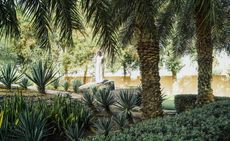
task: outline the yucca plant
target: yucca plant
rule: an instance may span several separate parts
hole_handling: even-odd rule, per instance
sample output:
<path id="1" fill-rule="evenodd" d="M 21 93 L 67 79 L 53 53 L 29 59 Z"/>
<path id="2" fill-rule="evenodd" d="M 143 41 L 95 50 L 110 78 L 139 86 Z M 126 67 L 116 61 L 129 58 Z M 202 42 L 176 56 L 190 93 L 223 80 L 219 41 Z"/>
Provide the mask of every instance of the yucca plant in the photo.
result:
<path id="1" fill-rule="evenodd" d="M 64 90 L 67 91 L 68 91 L 68 90 L 70 86 L 68 81 L 65 81 L 62 86 L 63 86 Z"/>
<path id="2" fill-rule="evenodd" d="M 52 84 L 53 88 L 57 90 L 60 84 L 59 81 L 59 79 L 56 79 L 55 82 L 54 80 Z"/>
<path id="3" fill-rule="evenodd" d="M 17 71 L 16 67 L 10 64 L 6 64 L 8 65 L 2 66 L 4 67 L 0 69 L 0 76 L 1 76 L 0 78 L 0 82 L 4 84 L 3 85 L 8 89 L 11 89 L 13 83 L 14 83 L 18 80 L 20 79 L 20 75 L 17 75 Z"/>
<path id="4" fill-rule="evenodd" d="M 84 134 L 84 127 L 82 126 L 79 127 L 78 123 L 74 123 L 76 124 L 72 124 L 72 125 L 67 128 L 69 129 L 66 129 L 65 134 L 68 141 L 80 141 L 80 137 L 81 139 Z"/>
<path id="5" fill-rule="evenodd" d="M 83 96 L 82 100 L 85 105 L 89 107 L 92 111 L 96 111 L 95 105 L 94 104 L 95 100 L 94 95 L 92 95 L 87 91 L 86 90 L 83 94 Z"/>
<path id="6" fill-rule="evenodd" d="M 111 112 L 110 106 L 114 104 L 115 103 L 115 99 L 111 92 L 109 91 L 111 90 L 105 89 L 101 89 L 100 91 L 99 89 L 96 95 L 96 100 L 99 106 L 100 106 L 110 115 L 112 115 L 112 110 Z"/>
<path id="7" fill-rule="evenodd" d="M 41 60 L 33 66 L 31 71 L 31 75 L 26 74 L 27 77 L 33 82 L 37 85 L 37 88 L 40 93 L 45 94 L 45 89 L 47 85 L 48 85 L 57 79 L 57 77 L 55 80 L 55 74 L 56 76 L 57 72 L 54 72 L 54 67 L 53 69 L 52 65 L 49 66 L 46 61 L 44 64 Z"/>
<path id="8" fill-rule="evenodd" d="M 134 90 L 128 89 L 124 89 L 126 90 L 121 90 L 117 98 L 117 103 L 116 105 L 118 108 L 120 110 L 125 114 L 130 123 L 133 123 L 133 119 L 132 112 L 133 108 L 137 106 L 136 105 L 138 101 L 138 97 Z"/>
<path id="9" fill-rule="evenodd" d="M 24 112 L 20 114 L 19 119 L 18 125 L 17 126 L 15 130 L 15 136 L 17 139 L 17 141 L 41 141 L 45 138 L 44 137 L 48 136 L 49 132 L 49 131 L 46 127 L 46 123 L 47 123 L 46 119 L 45 119 L 43 114 L 42 111 L 38 111 L 34 110 L 30 111 L 26 110 Z"/>
<path id="10" fill-rule="evenodd" d="M 98 88 L 96 86 L 92 86 L 94 87 L 91 87 L 92 94 L 95 95 L 97 94 Z"/>
<path id="11" fill-rule="evenodd" d="M 111 131 L 113 126 L 112 122 L 112 118 L 103 118 L 99 119 L 97 123 L 96 122 L 95 126 L 99 133 L 101 133 L 105 136 L 108 136 L 109 132 Z"/>
<path id="12" fill-rule="evenodd" d="M 19 83 L 20 87 L 24 89 L 28 89 L 28 87 L 32 85 L 27 78 L 23 78 Z"/>
<path id="13" fill-rule="evenodd" d="M 120 113 L 116 115 L 113 117 L 113 119 L 118 126 L 120 130 L 123 130 L 124 128 L 127 124 L 127 119 L 125 114 L 124 113 Z"/>
<path id="14" fill-rule="evenodd" d="M 82 84 L 83 83 L 79 80 L 74 80 L 72 84 L 73 89 L 75 93 L 78 93 L 79 92 L 79 88 Z"/>

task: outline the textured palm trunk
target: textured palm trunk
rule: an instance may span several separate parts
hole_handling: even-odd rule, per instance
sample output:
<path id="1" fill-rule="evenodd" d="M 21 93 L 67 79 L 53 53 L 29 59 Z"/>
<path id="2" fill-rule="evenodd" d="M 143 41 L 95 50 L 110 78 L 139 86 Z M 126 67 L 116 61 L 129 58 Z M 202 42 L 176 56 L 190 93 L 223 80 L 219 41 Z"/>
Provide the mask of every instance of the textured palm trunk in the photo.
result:
<path id="1" fill-rule="evenodd" d="M 157 41 L 153 41 L 149 40 L 141 41 L 138 44 L 138 53 L 140 60 L 141 79 L 143 92 L 142 90 L 142 104 L 143 108 L 142 109 L 144 116 L 145 117 L 149 118 L 150 117 L 155 117 L 160 116 L 163 114 L 162 107 L 162 98 L 160 85 L 159 66 L 160 55 L 159 54 L 160 49 L 159 48 L 159 42 Z"/>
<path id="2" fill-rule="evenodd" d="M 211 33 L 211 29 L 212 31 L 211 25 L 205 25 L 204 21 L 205 17 L 201 15 L 203 14 L 197 13 L 196 16 L 196 20 L 197 36 L 197 40 L 196 45 L 198 57 L 198 91 L 197 104 L 203 104 L 208 103 L 214 101 L 213 91 L 211 86 L 212 76 L 213 51 L 213 47 Z"/>

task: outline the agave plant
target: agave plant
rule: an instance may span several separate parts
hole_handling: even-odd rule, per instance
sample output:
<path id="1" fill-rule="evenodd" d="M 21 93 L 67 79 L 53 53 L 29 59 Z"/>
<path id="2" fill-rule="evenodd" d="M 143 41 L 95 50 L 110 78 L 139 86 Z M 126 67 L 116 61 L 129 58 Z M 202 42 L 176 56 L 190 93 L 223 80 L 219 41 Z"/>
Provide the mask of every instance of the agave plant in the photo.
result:
<path id="1" fill-rule="evenodd" d="M 74 123 L 76 124 L 72 124 L 72 125 L 67 128 L 69 129 L 66 129 L 65 134 L 68 140 L 71 141 L 80 141 L 80 138 L 83 136 L 84 132 L 84 127 L 82 126 L 79 127 L 78 123 Z"/>
<path id="2" fill-rule="evenodd" d="M 55 79 L 57 80 L 53 81 L 52 86 L 55 88 L 53 89 L 58 89 L 59 85 L 59 79 Z"/>
<path id="3" fill-rule="evenodd" d="M 69 87 L 70 86 L 68 81 L 65 81 L 62 86 L 63 86 L 64 90 L 67 91 L 68 91 Z"/>
<path id="4" fill-rule="evenodd" d="M 79 80 L 74 80 L 72 84 L 73 89 L 75 93 L 78 93 L 79 92 L 79 88 L 82 84 L 83 83 Z"/>
<path id="5" fill-rule="evenodd" d="M 112 122 L 112 118 L 101 118 L 103 119 L 99 119 L 97 123 L 96 122 L 95 126 L 99 133 L 101 133 L 105 135 L 103 136 L 108 136 L 109 132 L 111 131 L 113 126 Z"/>
<path id="6" fill-rule="evenodd" d="M 127 119 L 125 114 L 121 113 L 118 114 L 113 117 L 113 119 L 118 126 L 120 130 L 123 130 L 127 123 Z"/>
<path id="7" fill-rule="evenodd" d="M 24 112 L 20 114 L 19 119 L 18 125 L 17 126 L 15 130 L 15 135 L 18 141 L 41 141 L 45 138 L 44 137 L 48 136 L 49 132 L 49 131 L 46 127 L 46 123 L 47 123 L 46 119 L 44 117 L 43 113 L 35 110 L 30 111 L 26 110 Z"/>
<path id="8" fill-rule="evenodd" d="M 136 105 L 138 101 L 138 97 L 134 90 L 130 90 L 126 89 L 125 90 L 121 90 L 117 98 L 117 100 L 118 100 L 116 105 L 118 108 L 120 110 L 125 114 L 130 123 L 133 123 L 133 119 L 132 112 L 133 108 L 137 106 Z"/>
<path id="9" fill-rule="evenodd" d="M 28 89 L 28 87 L 32 85 L 27 78 L 23 78 L 19 83 L 20 87 L 24 89 Z"/>
<path id="10" fill-rule="evenodd" d="M 54 72 L 54 68 L 51 65 L 49 66 L 46 61 L 44 64 L 42 61 L 39 61 L 39 62 L 35 64 L 32 68 L 31 73 L 31 75 L 26 74 L 27 77 L 33 82 L 37 85 L 37 88 L 40 93 L 45 94 L 45 90 L 46 86 L 50 84 L 51 83 L 56 80 L 55 77 L 55 76 L 57 73 L 58 72 Z"/>
<path id="11" fill-rule="evenodd" d="M 96 99 L 98 104 L 103 108 L 104 108 L 105 111 L 110 115 L 112 115 L 112 110 L 111 112 L 110 106 L 114 104 L 115 103 L 115 99 L 111 92 L 109 91 L 111 90 L 105 89 L 101 89 L 100 91 L 99 89 L 96 95 Z"/>
<path id="12" fill-rule="evenodd" d="M 95 95 L 97 94 L 98 88 L 96 86 L 92 86 L 94 87 L 91 87 L 92 94 Z"/>
<path id="13" fill-rule="evenodd" d="M 87 106 L 93 111 L 97 110 L 96 109 L 94 104 L 95 100 L 94 95 L 92 95 L 87 91 L 86 90 L 83 94 L 83 98 L 82 99 L 83 103 Z"/>
<path id="14" fill-rule="evenodd" d="M 17 71 L 16 67 L 15 67 L 10 64 L 5 65 L 1 70 L 0 68 L 0 77 L 1 75 L 0 80 L 0 82 L 4 84 L 3 85 L 8 89 L 11 89 L 13 83 L 14 83 L 21 78 L 20 77 L 20 76 L 17 75 Z"/>

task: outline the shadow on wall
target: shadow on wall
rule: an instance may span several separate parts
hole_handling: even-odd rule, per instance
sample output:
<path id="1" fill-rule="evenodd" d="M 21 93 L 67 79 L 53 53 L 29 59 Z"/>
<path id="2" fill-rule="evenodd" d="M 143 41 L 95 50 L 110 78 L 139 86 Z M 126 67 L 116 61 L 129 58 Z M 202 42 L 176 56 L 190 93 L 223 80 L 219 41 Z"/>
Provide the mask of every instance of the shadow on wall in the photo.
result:
<path id="1" fill-rule="evenodd" d="M 173 83 L 172 76 L 161 76 L 161 86 L 163 93 L 163 94 L 167 95 L 180 94 L 196 94 L 197 92 L 197 76 L 193 75 L 189 76 L 184 76 L 181 78 L 180 78 L 177 80 L 178 86 L 176 90 L 174 88 L 174 94 L 173 91 Z M 217 75 L 213 76 L 212 86 L 214 94 L 214 95 L 219 96 L 229 96 L 230 98 L 230 79 L 223 75 Z M 131 77 L 127 76 L 126 77 L 120 76 L 112 76 L 110 77 L 105 77 L 106 80 L 110 80 L 115 82 L 115 84 L 116 88 L 135 87 L 140 85 L 140 77 L 138 77 L 135 79 L 131 79 Z M 83 77 L 78 77 L 66 76 L 65 79 L 70 82 L 77 79 L 83 81 Z M 92 77 L 88 76 L 86 78 L 86 82 L 92 82 Z"/>

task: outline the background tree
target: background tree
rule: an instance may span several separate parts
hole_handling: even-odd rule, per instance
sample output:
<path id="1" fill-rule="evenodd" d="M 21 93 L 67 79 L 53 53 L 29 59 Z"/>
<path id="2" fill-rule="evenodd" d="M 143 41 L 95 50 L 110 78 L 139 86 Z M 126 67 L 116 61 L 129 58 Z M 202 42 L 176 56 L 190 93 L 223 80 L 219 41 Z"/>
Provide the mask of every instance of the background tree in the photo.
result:
<path id="1" fill-rule="evenodd" d="M 102 49 L 110 54 L 112 59 L 115 54 L 117 50 L 116 46 L 117 38 L 117 31 L 121 26 L 121 40 L 122 44 L 127 45 L 134 38 L 137 42 L 136 46 L 140 61 L 141 79 L 143 91 L 143 99 L 142 101 L 143 107 L 142 109 L 145 117 L 154 117 L 162 115 L 163 113 L 161 106 L 162 102 L 162 97 L 160 85 L 159 66 L 158 66 L 160 58 L 159 51 L 160 53 L 160 44 L 162 37 L 167 36 L 173 19 L 173 13 L 174 5 L 173 1 L 159 1 L 147 0 L 143 1 L 135 0 L 120 0 L 110 1 L 106 0 L 96 1 L 90 0 L 86 0 L 82 2 L 83 8 L 85 10 L 88 21 L 92 19 L 94 31 L 94 34 L 101 33 L 100 36 L 101 45 Z"/>

